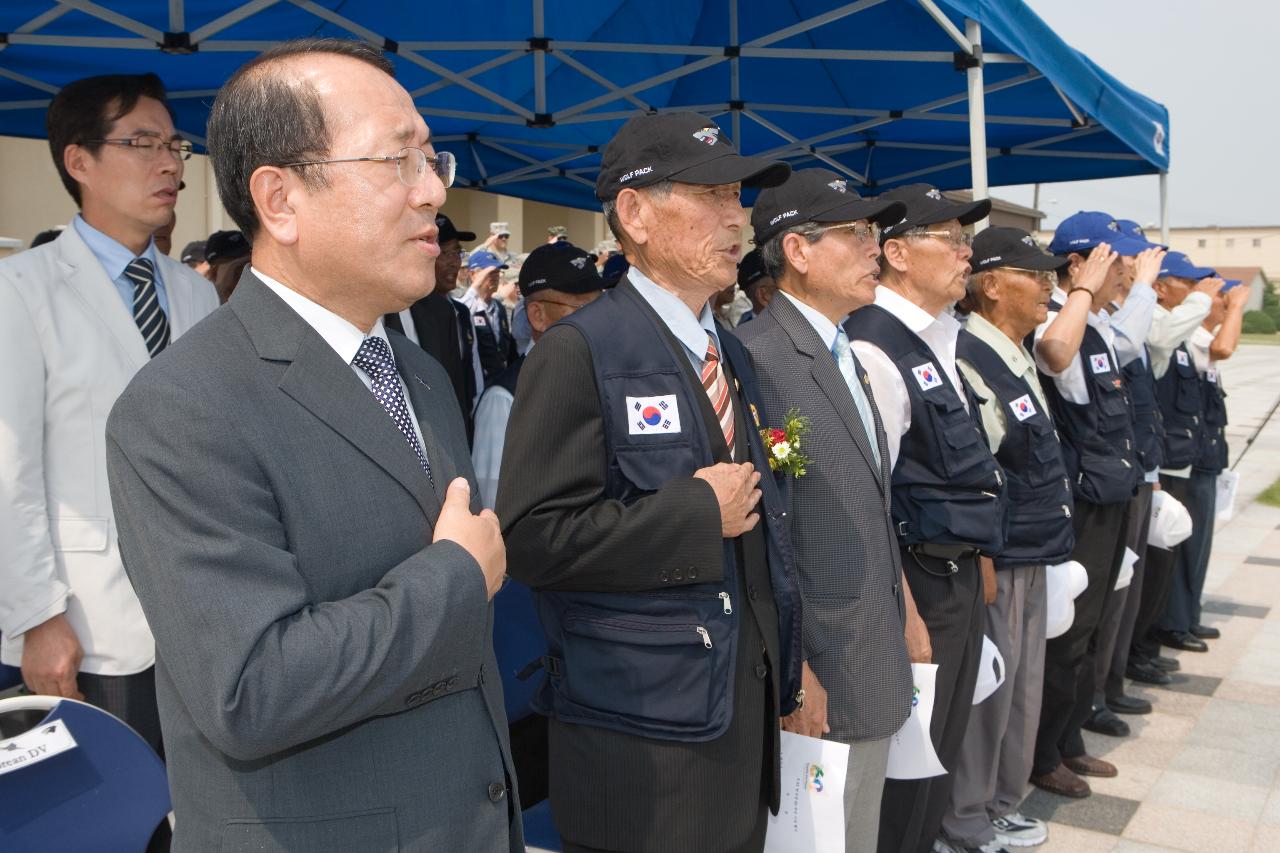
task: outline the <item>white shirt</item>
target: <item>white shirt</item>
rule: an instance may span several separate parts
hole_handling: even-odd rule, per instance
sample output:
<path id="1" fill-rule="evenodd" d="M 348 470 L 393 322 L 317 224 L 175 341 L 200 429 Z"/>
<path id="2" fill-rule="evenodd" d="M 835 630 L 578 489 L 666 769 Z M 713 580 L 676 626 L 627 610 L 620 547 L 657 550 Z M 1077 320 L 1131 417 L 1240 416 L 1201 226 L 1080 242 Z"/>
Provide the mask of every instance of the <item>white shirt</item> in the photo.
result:
<path id="1" fill-rule="evenodd" d="M 1037 351 L 1035 356 L 1037 367 L 1046 375 L 1052 377 L 1059 392 L 1066 401 L 1082 405 L 1089 403 L 1089 397 L 1084 362 L 1078 350 L 1068 366 L 1060 372 L 1052 370 Z M 1086 325 L 1098 330 L 1106 344 L 1113 368 L 1118 372 L 1120 368 L 1114 345 L 1115 331 L 1111 328 L 1109 314 L 1105 311 L 1089 312 Z M 1050 311 L 1045 322 L 1035 329 L 1034 340 L 1037 345 L 1044 333 L 1059 314 L 1055 311 Z M 1055 288 L 1053 294 L 1055 300 L 1065 305 L 1067 294 L 1059 288 Z"/>
<path id="2" fill-rule="evenodd" d="M 415 324 L 410 309 L 405 309 L 398 313 L 403 332 L 413 343 L 420 345 L 420 341 L 417 333 Z"/>
<path id="3" fill-rule="evenodd" d="M 1192 292 L 1186 296 L 1183 302 L 1171 310 L 1158 305 L 1154 308 L 1152 325 L 1147 338 L 1147 343 L 1151 354 L 1153 374 L 1158 380 L 1166 372 L 1174 350 L 1189 339 L 1199 328 L 1212 309 L 1212 299 L 1206 293 Z"/>
<path id="4" fill-rule="evenodd" d="M 284 285 L 251 266 L 251 271 L 321 336 L 324 340 L 353 371 L 367 390 L 372 391 L 372 379 L 352 362 L 365 338 L 374 336 L 382 338 L 391 348 L 380 316 L 368 336 L 344 318 Z M 402 377 L 398 377 L 406 406 L 420 447 L 426 454 L 426 444 L 406 386 Z"/>
<path id="5" fill-rule="evenodd" d="M 1114 347 L 1119 365 L 1124 366 L 1136 359 L 1141 359 L 1146 363 L 1144 344 L 1149 334 L 1157 301 L 1155 291 L 1148 282 L 1135 282 L 1121 307 L 1111 314 L 1110 323 L 1115 335 Z"/>
<path id="6" fill-rule="evenodd" d="M 891 469 L 896 467 L 901 438 L 911 427 L 910 397 L 900 371 L 879 347 L 865 341 L 855 340 L 850 343 L 855 354 L 868 376 L 886 434 Z M 892 290 L 881 285 L 876 288 L 875 304 L 890 313 L 927 344 L 951 382 L 967 411 L 969 405 L 956 368 L 956 343 L 962 326 L 946 309 L 934 317 Z"/>

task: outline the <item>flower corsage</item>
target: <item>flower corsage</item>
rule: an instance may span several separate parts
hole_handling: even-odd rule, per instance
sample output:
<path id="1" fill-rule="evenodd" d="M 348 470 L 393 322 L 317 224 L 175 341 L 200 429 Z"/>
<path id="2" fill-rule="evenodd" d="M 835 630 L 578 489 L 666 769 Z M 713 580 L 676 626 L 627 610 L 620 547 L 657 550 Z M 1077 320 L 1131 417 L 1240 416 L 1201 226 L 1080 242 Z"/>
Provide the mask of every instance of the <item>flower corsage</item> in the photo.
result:
<path id="1" fill-rule="evenodd" d="M 799 478 L 805 475 L 807 466 L 811 461 L 802 451 L 803 440 L 809 429 L 810 423 L 808 418 L 801 415 L 796 408 L 788 411 L 782 428 L 762 428 L 760 432 L 769 457 L 769 466 L 772 471 Z"/>

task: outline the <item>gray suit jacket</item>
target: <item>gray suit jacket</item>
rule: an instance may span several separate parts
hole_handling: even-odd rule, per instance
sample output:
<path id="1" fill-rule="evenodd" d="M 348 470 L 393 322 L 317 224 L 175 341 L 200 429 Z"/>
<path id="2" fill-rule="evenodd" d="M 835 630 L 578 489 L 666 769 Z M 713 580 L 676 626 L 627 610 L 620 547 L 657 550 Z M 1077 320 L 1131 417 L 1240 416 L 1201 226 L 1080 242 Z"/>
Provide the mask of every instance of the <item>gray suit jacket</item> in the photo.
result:
<path id="1" fill-rule="evenodd" d="M 804 452 L 812 461 L 803 477 L 786 479 L 791 496 L 790 532 L 797 559 L 804 605 L 803 638 L 807 662 L 828 693 L 828 717 L 833 740 L 860 741 L 888 737 L 903 724 L 910 710 L 912 684 L 903 633 L 904 621 L 899 551 L 890 516 L 890 474 L 885 437 L 869 386 L 865 385 L 874 413 L 881 464 L 876 466 L 867 434 L 849 390 L 835 360 L 810 323 L 786 297 L 778 297 L 756 319 L 735 331 L 751 355 L 764 402 L 763 426 L 781 426 L 788 409 L 794 408 L 812 421 Z"/>
<path id="2" fill-rule="evenodd" d="M 436 486 L 432 487 L 407 443 L 357 375 L 308 324 L 250 273 L 229 302 L 142 369 L 118 400 L 107 424 L 107 458 L 124 562 L 157 640 L 157 691 L 176 818 L 174 850 L 421 851 L 523 851 L 501 688 L 491 643 L 492 613 L 479 566 L 458 544 L 431 541 L 445 486 L 458 474 L 472 481 L 473 510 L 480 507 L 460 413 L 448 378 L 440 365 L 398 333 L 390 339 L 422 431 Z"/>

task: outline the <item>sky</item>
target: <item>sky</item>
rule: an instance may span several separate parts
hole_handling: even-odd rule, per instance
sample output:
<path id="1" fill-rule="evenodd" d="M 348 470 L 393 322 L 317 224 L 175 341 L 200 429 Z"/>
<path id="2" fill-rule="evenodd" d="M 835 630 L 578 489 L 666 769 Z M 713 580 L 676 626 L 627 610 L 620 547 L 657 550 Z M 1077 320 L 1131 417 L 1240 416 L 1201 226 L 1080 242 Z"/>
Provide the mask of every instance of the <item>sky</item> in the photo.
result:
<path id="1" fill-rule="evenodd" d="M 1280 225 L 1280 61 L 1274 52 L 1280 27 L 1280 2 L 1265 0 L 1023 0 L 1063 38 L 1130 87 L 1167 106 L 1170 116 L 1169 226 Z M 1079 209 L 1098 209 L 1145 224 L 1159 223 L 1158 176 L 1148 176 L 1040 185 L 1039 209 L 1045 212 L 1047 229 Z M 1033 186 L 992 187 L 993 196 L 1032 206 Z"/>

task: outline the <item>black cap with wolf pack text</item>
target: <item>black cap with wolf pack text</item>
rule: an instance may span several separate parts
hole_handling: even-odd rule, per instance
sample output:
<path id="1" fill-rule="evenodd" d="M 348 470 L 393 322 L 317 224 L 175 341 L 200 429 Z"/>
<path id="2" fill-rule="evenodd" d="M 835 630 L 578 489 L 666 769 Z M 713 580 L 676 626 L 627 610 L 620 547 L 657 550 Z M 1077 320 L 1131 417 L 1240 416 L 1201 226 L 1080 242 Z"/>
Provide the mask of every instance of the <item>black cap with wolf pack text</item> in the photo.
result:
<path id="1" fill-rule="evenodd" d="M 869 220 L 881 226 L 898 222 L 906 213 L 906 205 L 901 202 L 882 199 L 864 199 L 836 172 L 821 167 L 794 171 L 783 184 L 761 191 L 753 208 L 751 219 L 756 245 L 762 245 L 789 227 L 807 222 L 826 223 L 841 223 Z"/>
<path id="2" fill-rule="evenodd" d="M 581 294 L 605 289 L 609 286 L 599 273 L 595 261 L 595 256 L 564 240 L 538 246 L 526 257 L 519 271 L 518 285 L 521 296 L 527 298 L 533 294 L 545 290 L 555 290 L 570 294 Z"/>
<path id="3" fill-rule="evenodd" d="M 977 234 L 973 241 L 973 254 L 970 261 L 972 272 L 976 273 L 999 268 L 1014 268 L 1033 271 L 1057 271 L 1069 265 L 1071 258 L 1055 256 L 1042 247 L 1031 234 L 1021 229 L 1010 227 L 990 227 Z"/>
<path id="4" fill-rule="evenodd" d="M 694 112 L 673 112 L 658 114 L 642 114 L 629 119 L 604 149 L 595 195 L 599 201 L 611 201 L 624 189 L 649 186 L 667 180 L 699 185 L 720 185 L 741 182 L 744 187 L 765 187 L 776 186 L 786 180 L 791 170 L 789 164 L 760 157 L 746 157 L 738 154 L 731 143 L 721 137 L 721 129 L 712 121 Z"/>
<path id="5" fill-rule="evenodd" d="M 926 183 L 918 183 L 895 188 L 876 197 L 886 201 L 902 201 L 907 207 L 902 221 L 882 228 L 882 239 L 897 237 L 909 230 L 955 219 L 963 226 L 976 222 L 990 214 L 991 202 L 988 198 L 970 202 L 958 202 L 947 198 L 935 187 Z"/>

